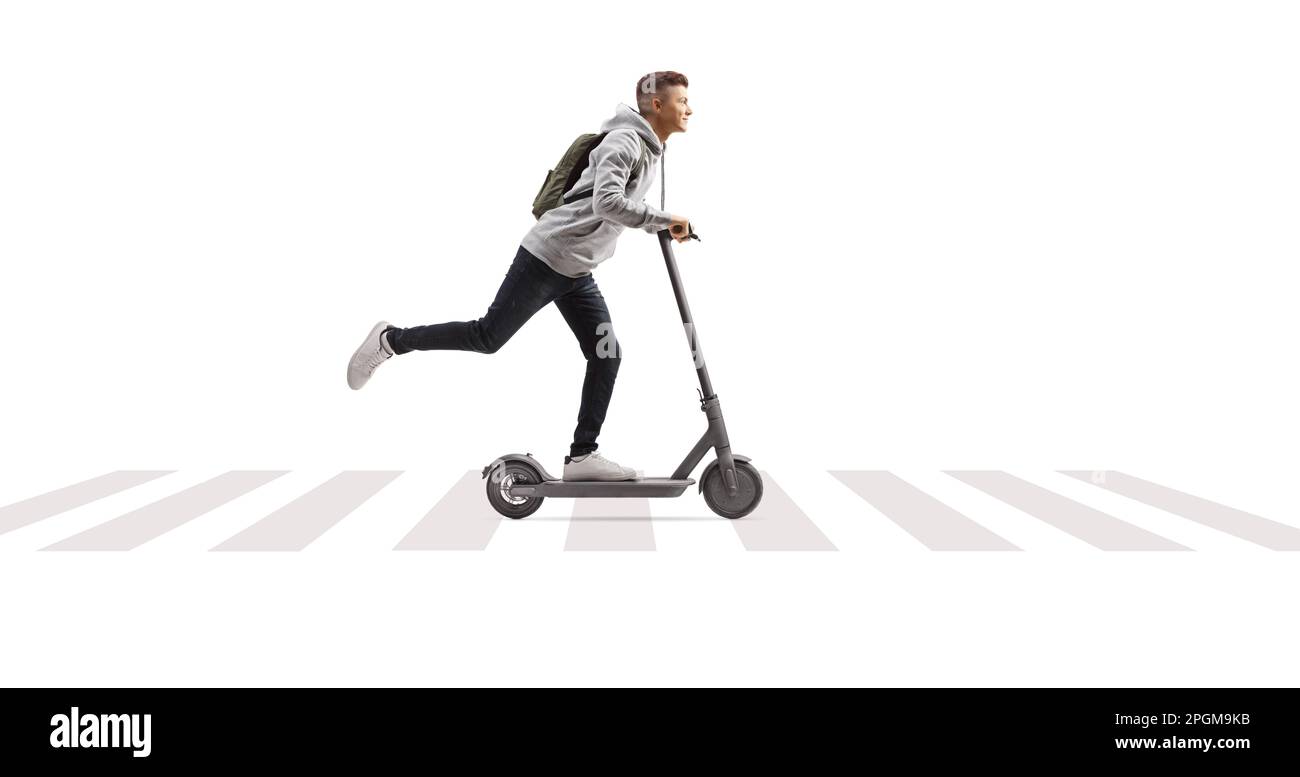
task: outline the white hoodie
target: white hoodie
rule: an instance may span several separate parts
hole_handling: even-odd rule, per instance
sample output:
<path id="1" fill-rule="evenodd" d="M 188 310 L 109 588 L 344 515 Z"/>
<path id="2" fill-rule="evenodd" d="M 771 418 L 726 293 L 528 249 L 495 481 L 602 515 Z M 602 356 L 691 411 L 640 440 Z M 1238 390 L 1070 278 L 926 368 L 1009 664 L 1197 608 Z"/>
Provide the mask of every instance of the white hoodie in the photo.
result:
<path id="1" fill-rule="evenodd" d="M 620 102 L 614 115 L 601 126 L 600 131 L 609 133 L 591 153 L 589 164 L 568 194 L 594 190 L 592 195 L 546 211 L 522 240 L 523 247 L 561 274 L 572 277 L 589 274 L 595 267 L 613 254 L 617 238 L 626 226 L 654 233 L 670 226 L 670 214 L 644 202 L 644 198 L 660 168 L 663 146 L 647 121 L 635 108 Z M 633 133 L 640 134 L 648 151 L 646 169 L 628 182 L 642 155 L 641 145 Z"/>

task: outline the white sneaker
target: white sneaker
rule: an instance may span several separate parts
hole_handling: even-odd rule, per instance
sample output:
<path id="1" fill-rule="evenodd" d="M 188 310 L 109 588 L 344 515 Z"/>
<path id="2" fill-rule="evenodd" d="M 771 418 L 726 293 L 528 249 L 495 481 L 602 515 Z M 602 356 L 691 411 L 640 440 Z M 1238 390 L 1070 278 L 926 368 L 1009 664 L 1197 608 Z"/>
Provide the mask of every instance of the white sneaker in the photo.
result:
<path id="1" fill-rule="evenodd" d="M 381 364 L 393 356 L 394 352 L 382 333 L 392 325 L 385 321 L 380 321 L 373 328 L 365 340 L 352 356 L 348 366 L 348 384 L 354 391 L 362 388 Z"/>
<path id="2" fill-rule="evenodd" d="M 598 450 L 589 454 L 575 458 L 566 456 L 566 461 L 563 472 L 563 481 L 612 481 L 635 480 L 642 478 L 640 471 L 622 466 L 604 457 Z"/>

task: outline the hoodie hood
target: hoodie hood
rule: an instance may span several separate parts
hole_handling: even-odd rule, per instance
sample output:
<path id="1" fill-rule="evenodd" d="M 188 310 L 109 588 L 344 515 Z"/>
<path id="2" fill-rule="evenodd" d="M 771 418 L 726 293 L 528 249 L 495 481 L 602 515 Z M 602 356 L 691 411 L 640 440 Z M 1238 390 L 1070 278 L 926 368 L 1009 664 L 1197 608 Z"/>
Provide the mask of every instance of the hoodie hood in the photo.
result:
<path id="1" fill-rule="evenodd" d="M 657 157 L 663 154 L 664 146 L 648 122 L 636 109 L 624 103 L 620 103 L 616 108 L 614 116 L 604 122 L 599 130 L 603 133 L 616 129 L 632 129 L 638 133 L 646 143 L 651 154 Z"/>

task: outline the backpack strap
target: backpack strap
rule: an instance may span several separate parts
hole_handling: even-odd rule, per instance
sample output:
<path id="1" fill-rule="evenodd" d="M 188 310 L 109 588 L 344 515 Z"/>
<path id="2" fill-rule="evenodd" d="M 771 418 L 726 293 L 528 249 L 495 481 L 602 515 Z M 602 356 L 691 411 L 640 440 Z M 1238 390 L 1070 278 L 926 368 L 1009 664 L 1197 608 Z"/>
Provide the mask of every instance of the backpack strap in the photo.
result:
<path id="1" fill-rule="evenodd" d="M 631 175 L 643 175 L 649 163 L 649 155 L 648 148 L 644 140 L 639 133 L 635 133 L 641 149 L 641 155 L 639 159 L 638 166 Z"/>

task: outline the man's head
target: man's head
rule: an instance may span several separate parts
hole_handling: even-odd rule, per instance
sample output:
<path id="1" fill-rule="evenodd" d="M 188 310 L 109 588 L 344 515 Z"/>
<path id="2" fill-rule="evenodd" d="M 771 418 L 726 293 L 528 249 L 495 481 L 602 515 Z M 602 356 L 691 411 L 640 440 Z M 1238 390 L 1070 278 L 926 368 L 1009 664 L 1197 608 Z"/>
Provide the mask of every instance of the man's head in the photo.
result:
<path id="1" fill-rule="evenodd" d="M 688 80 L 683 74 L 673 71 L 655 71 L 644 76 L 637 82 L 636 97 L 638 110 L 661 139 L 666 139 L 672 132 L 686 132 L 688 119 L 692 112 L 687 99 Z"/>

